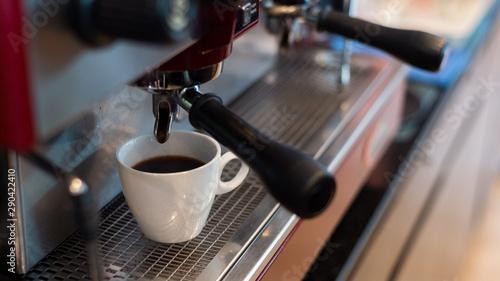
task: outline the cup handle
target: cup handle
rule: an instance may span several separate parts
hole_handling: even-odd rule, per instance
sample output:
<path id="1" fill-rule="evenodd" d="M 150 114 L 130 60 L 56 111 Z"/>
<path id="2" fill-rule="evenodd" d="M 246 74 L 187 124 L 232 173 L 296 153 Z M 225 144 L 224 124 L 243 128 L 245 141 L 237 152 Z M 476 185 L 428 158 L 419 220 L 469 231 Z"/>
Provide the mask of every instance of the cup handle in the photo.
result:
<path id="1" fill-rule="evenodd" d="M 228 181 L 224 181 L 220 180 L 219 183 L 218 188 L 216 192 L 217 195 L 223 194 L 231 191 L 240 185 L 245 179 L 249 171 L 249 168 L 247 164 L 240 160 L 242 163 L 240 168 L 234 178 Z M 221 175 L 224 168 L 230 161 L 236 159 L 240 159 L 236 155 L 229 151 L 222 155 L 220 161 L 220 166 L 219 179 Z"/>

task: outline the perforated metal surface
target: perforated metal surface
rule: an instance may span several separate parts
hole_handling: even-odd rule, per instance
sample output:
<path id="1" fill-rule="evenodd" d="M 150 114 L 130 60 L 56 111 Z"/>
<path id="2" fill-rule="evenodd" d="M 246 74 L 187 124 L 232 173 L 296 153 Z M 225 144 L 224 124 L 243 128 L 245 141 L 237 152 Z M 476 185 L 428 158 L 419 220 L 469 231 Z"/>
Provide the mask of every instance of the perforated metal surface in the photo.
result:
<path id="1" fill-rule="evenodd" d="M 153 242 L 144 236 L 137 225 L 122 195 L 118 197 L 102 210 L 99 241 L 101 246 L 102 262 L 107 280 L 194 280 L 207 266 L 268 193 L 254 175 L 250 174 L 244 184 L 232 192 L 216 197 L 207 224 L 199 236 L 187 242 L 175 244 L 164 244 Z M 335 58 L 324 53 L 302 50 L 277 63 L 275 68 L 247 91 L 231 105 L 232 110 L 271 137 L 281 142 L 301 148 L 320 132 L 334 112 L 338 110 L 340 102 L 345 94 L 336 92 L 335 77 Z M 84 244 L 76 233 L 24 276 L 26 280 L 89 280 L 86 264 Z M 370 72 L 367 68 L 353 71 L 351 87 L 364 87 Z M 230 177 L 236 169 L 235 165 L 230 165 L 222 177 Z"/>

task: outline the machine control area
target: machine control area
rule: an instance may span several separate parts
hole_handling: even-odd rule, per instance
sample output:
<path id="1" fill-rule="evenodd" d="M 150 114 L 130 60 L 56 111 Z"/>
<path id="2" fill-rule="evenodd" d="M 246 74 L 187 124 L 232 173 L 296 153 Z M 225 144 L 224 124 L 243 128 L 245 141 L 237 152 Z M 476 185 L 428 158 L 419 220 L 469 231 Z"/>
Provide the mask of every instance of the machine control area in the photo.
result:
<path id="1" fill-rule="evenodd" d="M 237 35 L 252 23 L 256 23 L 258 21 L 259 11 L 258 12 L 259 6 L 259 1 L 257 0 L 251 0 L 243 3 L 239 5 L 237 13 L 237 17 L 235 29 L 235 35 Z"/>

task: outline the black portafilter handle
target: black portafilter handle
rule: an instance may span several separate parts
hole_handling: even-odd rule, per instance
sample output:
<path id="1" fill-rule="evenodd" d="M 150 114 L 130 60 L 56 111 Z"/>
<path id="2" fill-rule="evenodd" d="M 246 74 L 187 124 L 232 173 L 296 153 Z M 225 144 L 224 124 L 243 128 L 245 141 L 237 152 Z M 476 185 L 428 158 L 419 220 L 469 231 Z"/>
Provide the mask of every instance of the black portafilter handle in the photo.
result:
<path id="1" fill-rule="evenodd" d="M 438 71 L 445 57 L 447 43 L 445 39 L 435 35 L 420 31 L 397 29 L 386 27 L 363 20 L 351 17 L 344 13 L 331 10 L 320 13 L 317 23 L 318 30 L 322 30 L 341 35 L 347 38 L 355 40 L 380 49 L 409 64 L 428 71 Z"/>
<path id="2" fill-rule="evenodd" d="M 259 176 L 263 183 L 278 202 L 294 213 L 303 218 L 311 218 L 316 216 L 326 209 L 333 197 L 336 189 L 336 184 L 332 175 L 319 163 L 304 153 L 300 151 L 272 140 L 246 122 L 223 105 L 217 96 L 209 94 L 199 96 L 189 111 L 190 122 L 193 126 L 205 130 L 221 143 L 247 163 Z"/>

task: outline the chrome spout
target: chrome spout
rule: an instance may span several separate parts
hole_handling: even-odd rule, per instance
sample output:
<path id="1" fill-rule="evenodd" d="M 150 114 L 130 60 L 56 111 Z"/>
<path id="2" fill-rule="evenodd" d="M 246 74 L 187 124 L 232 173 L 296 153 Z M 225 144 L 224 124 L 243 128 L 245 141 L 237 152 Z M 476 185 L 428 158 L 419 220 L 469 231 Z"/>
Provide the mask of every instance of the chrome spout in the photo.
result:
<path id="1" fill-rule="evenodd" d="M 209 82 L 219 76 L 221 72 L 223 63 L 221 62 L 202 69 L 183 71 L 170 71 L 159 68 L 149 72 L 130 85 L 152 94 L 153 113 L 155 117 L 154 130 L 155 139 L 160 143 L 165 143 L 168 139 L 173 123 L 178 117 L 180 108 L 178 104 L 180 93 L 188 89 L 198 89 L 198 85 Z"/>
<path id="2" fill-rule="evenodd" d="M 177 95 L 177 90 L 170 90 L 162 92 L 161 94 L 153 94 L 152 98 L 153 100 L 153 113 L 155 117 L 154 132 L 155 139 L 160 143 L 164 143 L 168 140 L 172 126 L 173 122 L 178 117 L 180 108 L 174 99 L 174 96 Z"/>

